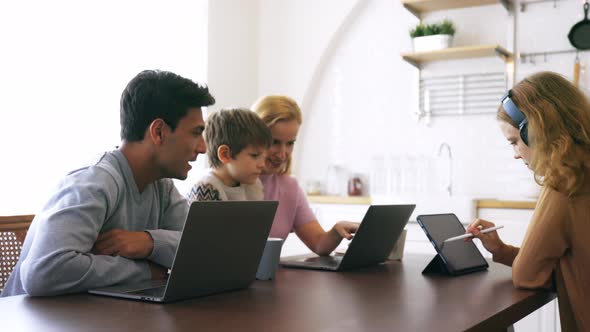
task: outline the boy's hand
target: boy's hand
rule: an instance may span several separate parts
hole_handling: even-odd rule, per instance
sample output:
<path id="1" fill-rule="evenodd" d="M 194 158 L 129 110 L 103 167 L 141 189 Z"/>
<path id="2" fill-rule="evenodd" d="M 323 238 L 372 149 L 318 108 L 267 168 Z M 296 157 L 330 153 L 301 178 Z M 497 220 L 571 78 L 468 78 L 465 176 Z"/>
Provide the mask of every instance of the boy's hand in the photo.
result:
<path id="1" fill-rule="evenodd" d="M 152 252 L 154 244 L 151 235 L 147 232 L 142 231 L 138 232 L 128 231 L 120 229 L 113 229 L 113 230 L 102 233 L 98 236 L 97 240 L 91 252 L 94 254 L 102 255 L 121 256 L 133 259 L 142 259 L 148 257 Z"/>

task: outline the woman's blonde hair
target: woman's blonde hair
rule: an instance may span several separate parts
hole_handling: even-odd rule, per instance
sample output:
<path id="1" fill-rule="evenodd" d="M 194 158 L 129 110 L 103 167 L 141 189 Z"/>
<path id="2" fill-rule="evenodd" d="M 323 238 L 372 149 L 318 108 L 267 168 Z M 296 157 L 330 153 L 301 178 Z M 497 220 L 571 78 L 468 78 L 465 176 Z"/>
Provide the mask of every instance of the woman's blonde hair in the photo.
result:
<path id="1" fill-rule="evenodd" d="M 562 76 L 552 72 L 540 72 L 524 79 L 512 88 L 512 100 L 528 120 L 528 134 L 531 151 L 531 158 L 530 165 L 534 172 L 535 180 L 538 184 L 549 186 L 570 196 L 575 194 L 581 190 L 585 180 L 585 171 L 590 150 L 590 103 L 582 91 L 577 88 Z M 518 125 L 511 119 L 501 105 L 497 114 L 498 119 L 507 123 L 518 129 Z"/>
<path id="2" fill-rule="evenodd" d="M 302 123 L 302 113 L 297 103 L 290 97 L 278 95 L 270 95 L 261 98 L 253 104 L 251 108 L 266 124 L 270 128 L 278 122 L 283 121 L 289 121 L 296 120 L 300 126 Z M 291 170 L 292 156 L 290 156 L 283 168 L 279 170 L 279 174 L 290 174 Z"/>

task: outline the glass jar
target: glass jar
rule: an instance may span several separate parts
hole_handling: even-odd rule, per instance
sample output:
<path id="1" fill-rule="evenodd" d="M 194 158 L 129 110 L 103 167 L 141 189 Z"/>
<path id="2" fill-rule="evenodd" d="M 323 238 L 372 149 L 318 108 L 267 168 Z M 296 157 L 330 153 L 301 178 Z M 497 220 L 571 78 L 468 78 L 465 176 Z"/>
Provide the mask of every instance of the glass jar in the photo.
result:
<path id="1" fill-rule="evenodd" d="M 361 196 L 363 191 L 363 184 L 359 176 L 352 176 L 348 181 L 348 195 L 351 196 Z"/>

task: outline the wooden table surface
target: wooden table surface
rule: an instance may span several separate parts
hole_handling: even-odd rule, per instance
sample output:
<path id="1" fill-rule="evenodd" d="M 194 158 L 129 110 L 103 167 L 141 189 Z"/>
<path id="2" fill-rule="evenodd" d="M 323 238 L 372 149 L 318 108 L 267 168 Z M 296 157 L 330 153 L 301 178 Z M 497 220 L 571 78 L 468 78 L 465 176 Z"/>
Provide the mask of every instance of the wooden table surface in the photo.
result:
<path id="1" fill-rule="evenodd" d="M 259 331 L 491 331 L 504 329 L 555 298 L 552 292 L 520 290 L 514 288 L 511 281 L 511 268 L 492 263 L 488 271 L 457 277 L 424 277 L 421 272 L 431 258 L 423 255 L 406 255 L 402 262 L 396 261 L 380 266 L 345 272 L 328 272 L 280 268 L 274 281 L 257 281 L 248 289 L 230 292 L 168 304 L 157 304 L 82 294 L 42 298 L 19 296 L 0 299 L 0 325 L 3 331 Z"/>

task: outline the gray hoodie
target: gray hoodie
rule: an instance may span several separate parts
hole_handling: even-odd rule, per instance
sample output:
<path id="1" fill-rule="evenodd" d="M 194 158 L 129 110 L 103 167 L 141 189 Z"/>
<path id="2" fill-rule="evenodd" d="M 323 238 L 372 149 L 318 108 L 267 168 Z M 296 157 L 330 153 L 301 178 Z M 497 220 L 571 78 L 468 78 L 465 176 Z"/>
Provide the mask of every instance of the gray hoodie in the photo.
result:
<path id="1" fill-rule="evenodd" d="M 88 291 L 88 289 L 109 286 L 114 284 L 149 280 L 151 275 L 147 260 L 170 268 L 188 211 L 187 201 L 182 197 L 170 179 L 162 179 L 150 184 L 140 194 L 126 158 L 118 149 L 104 154 L 96 164 L 73 171 L 67 175 L 43 209 L 36 215 L 27 234 L 19 260 L 7 282 L 0 297 L 24 294 L 35 296 L 44 296 Z M 117 228 L 132 231 L 148 231 L 154 240 L 154 249 L 147 259 L 134 260 L 118 256 L 95 255 L 90 252 L 99 234 Z"/>

